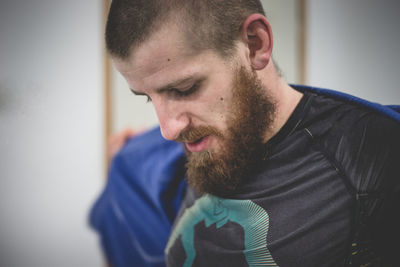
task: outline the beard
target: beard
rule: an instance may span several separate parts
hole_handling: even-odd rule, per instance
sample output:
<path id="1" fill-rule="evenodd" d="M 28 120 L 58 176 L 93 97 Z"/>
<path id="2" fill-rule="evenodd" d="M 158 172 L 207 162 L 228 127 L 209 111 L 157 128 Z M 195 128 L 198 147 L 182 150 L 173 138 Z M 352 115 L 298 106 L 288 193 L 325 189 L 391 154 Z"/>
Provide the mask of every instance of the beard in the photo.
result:
<path id="1" fill-rule="evenodd" d="M 182 133 L 177 141 L 190 142 L 194 142 L 206 136 L 214 136 L 220 143 L 218 151 L 205 151 L 192 153 L 186 149 L 187 157 L 187 178 L 189 185 L 201 194 L 207 193 L 221 197 L 228 197 L 236 192 L 241 183 L 248 181 L 265 155 L 264 137 L 266 133 L 272 125 L 275 111 L 275 105 L 264 89 L 263 85 L 254 72 L 247 71 L 243 66 L 239 66 L 235 72 L 233 85 L 230 115 L 227 119 L 227 131 L 223 133 L 212 127 L 205 126 L 189 129 Z"/>

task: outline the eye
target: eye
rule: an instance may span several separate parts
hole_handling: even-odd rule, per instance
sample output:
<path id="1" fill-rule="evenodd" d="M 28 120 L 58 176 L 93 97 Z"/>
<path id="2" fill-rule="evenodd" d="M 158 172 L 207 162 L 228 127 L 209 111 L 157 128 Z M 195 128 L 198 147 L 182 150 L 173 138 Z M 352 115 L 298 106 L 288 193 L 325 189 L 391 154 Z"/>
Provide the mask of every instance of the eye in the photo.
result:
<path id="1" fill-rule="evenodd" d="M 173 93 L 173 95 L 179 98 L 186 97 L 191 95 L 195 93 L 199 87 L 199 83 L 195 83 L 195 84 L 187 89 L 181 89 L 173 88 L 171 89 L 171 93 Z"/>

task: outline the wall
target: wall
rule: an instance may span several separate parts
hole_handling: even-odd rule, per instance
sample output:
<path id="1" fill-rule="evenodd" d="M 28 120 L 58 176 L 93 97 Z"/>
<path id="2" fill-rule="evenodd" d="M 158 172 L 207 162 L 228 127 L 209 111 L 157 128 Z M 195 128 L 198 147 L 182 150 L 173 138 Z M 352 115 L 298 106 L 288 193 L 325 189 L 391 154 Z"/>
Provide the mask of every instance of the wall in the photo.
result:
<path id="1" fill-rule="evenodd" d="M 0 217 L 0 266 L 28 266 L 32 267 L 55 266 L 103 266 L 102 257 L 99 250 L 97 237 L 87 226 L 88 210 L 98 193 L 103 182 L 103 144 L 102 39 L 102 1 L 71 1 L 37 0 L 33 1 L 13 0 L 1 0 L 0 5 Z"/>
<path id="2" fill-rule="evenodd" d="M 103 183 L 103 146 L 102 39 L 103 35 L 101 1 L 19 0 L 2 0 L 0 4 L 0 232 L 0 266 L 103 266 L 97 237 L 87 226 L 87 214 Z M 400 39 L 397 24 L 400 4 L 395 0 L 335 0 L 308 0 L 308 40 L 307 61 L 308 83 L 342 90 L 385 103 L 400 103 L 399 92 L 397 88 L 398 65 L 400 54 L 397 50 Z M 285 77 L 292 82 L 298 81 L 297 10 L 298 0 L 263 1 L 274 30 L 275 40 L 274 56 L 283 70 Z M 157 124 L 151 104 L 145 104 L 145 99 L 131 96 L 125 82 L 119 78 L 118 92 L 131 109 L 116 111 L 128 119 L 116 122 L 115 129 L 122 128 L 125 123 L 134 123 L 137 127 Z M 144 117 L 142 107 L 137 105 L 145 105 L 149 117 Z"/>
<path id="3" fill-rule="evenodd" d="M 400 92 L 398 85 L 400 55 L 399 50 L 400 37 L 399 24 L 400 2 L 396 0 L 308 0 L 308 40 L 307 63 L 308 83 L 313 85 L 337 89 L 383 103 L 390 104 L 400 103 Z"/>
<path id="4" fill-rule="evenodd" d="M 274 43 L 273 52 L 273 57 L 281 70 L 284 77 L 289 83 L 299 83 L 300 81 L 299 63 L 300 57 L 300 31 L 301 27 L 300 22 L 300 0 L 261 0 L 268 19 L 270 21 L 273 32 Z"/>

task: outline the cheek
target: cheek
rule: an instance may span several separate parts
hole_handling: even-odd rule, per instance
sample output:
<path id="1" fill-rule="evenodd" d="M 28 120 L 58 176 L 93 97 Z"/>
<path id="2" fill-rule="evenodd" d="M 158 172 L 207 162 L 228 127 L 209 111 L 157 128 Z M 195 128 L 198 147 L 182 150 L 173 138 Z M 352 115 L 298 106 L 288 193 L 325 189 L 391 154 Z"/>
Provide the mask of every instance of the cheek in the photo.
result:
<path id="1" fill-rule="evenodd" d="M 230 104 L 232 103 L 231 98 L 231 96 L 225 93 L 227 91 L 223 91 L 213 95 L 209 102 L 209 111 L 212 115 L 214 120 L 218 124 L 221 129 L 226 127 L 227 120 L 228 121 L 229 121 L 230 115 L 232 112 L 232 108 L 235 108 Z"/>
<path id="2" fill-rule="evenodd" d="M 218 86 L 214 86 L 215 92 L 212 96 L 212 106 L 210 109 L 215 113 L 215 119 L 221 122 L 226 123 L 229 119 L 233 108 L 232 103 L 232 98 L 231 83 L 229 77 L 226 75 L 220 75 L 219 80 L 214 83 Z"/>
<path id="3" fill-rule="evenodd" d="M 211 77 L 205 85 L 205 89 L 201 100 L 203 104 L 203 113 L 207 119 L 207 123 L 215 126 L 221 130 L 223 130 L 226 128 L 226 124 L 229 120 L 231 111 L 233 107 L 230 105 L 232 101 L 231 86 L 231 77 L 227 73 L 215 72 L 219 74 Z"/>
<path id="4" fill-rule="evenodd" d="M 229 116 L 232 107 L 229 104 L 229 98 L 224 95 L 217 95 L 208 101 L 206 111 L 207 109 L 208 117 L 215 123 L 216 127 L 222 130 L 222 129 L 226 128 L 226 123 L 229 118 Z"/>

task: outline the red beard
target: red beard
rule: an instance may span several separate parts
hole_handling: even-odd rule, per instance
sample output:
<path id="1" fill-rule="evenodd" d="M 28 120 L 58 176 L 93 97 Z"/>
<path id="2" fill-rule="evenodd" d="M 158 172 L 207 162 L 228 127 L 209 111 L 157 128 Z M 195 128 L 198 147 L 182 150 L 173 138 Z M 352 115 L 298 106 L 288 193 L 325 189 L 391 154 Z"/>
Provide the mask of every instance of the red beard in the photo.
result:
<path id="1" fill-rule="evenodd" d="M 255 73 L 249 72 L 243 67 L 239 67 L 235 76 L 231 107 L 231 116 L 227 122 L 227 131 L 223 133 L 212 127 L 205 126 L 189 129 L 182 133 L 176 141 L 185 142 L 194 142 L 206 136 L 213 136 L 220 144 L 218 151 L 208 151 L 192 153 L 187 150 L 188 161 L 186 165 L 188 182 L 190 186 L 200 193 L 207 193 L 222 197 L 226 197 L 235 193 L 241 183 L 246 182 L 251 176 L 256 167 L 263 158 L 265 154 L 264 138 L 273 121 L 275 110 L 275 105 L 268 95 Z"/>

